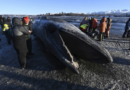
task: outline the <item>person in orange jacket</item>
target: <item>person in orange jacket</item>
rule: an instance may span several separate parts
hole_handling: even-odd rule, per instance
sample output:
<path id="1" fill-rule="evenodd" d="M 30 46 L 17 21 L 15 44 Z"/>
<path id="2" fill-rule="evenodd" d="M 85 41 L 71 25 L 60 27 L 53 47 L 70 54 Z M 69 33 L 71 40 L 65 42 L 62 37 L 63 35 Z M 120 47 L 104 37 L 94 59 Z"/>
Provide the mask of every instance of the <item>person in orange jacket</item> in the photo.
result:
<path id="1" fill-rule="evenodd" d="M 103 16 L 102 21 L 99 25 L 99 41 L 102 41 L 104 37 L 104 35 L 106 28 L 107 24 L 106 26 L 106 18 L 104 17 Z"/>
<path id="2" fill-rule="evenodd" d="M 95 17 L 92 22 L 92 26 L 93 30 L 92 32 L 96 31 L 97 27 L 97 19 Z"/>

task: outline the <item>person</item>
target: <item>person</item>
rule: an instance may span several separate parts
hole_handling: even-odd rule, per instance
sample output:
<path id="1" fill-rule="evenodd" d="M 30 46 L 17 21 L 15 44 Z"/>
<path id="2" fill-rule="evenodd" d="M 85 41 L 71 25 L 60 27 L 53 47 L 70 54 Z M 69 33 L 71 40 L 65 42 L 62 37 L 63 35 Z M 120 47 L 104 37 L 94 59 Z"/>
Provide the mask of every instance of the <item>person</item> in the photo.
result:
<path id="1" fill-rule="evenodd" d="M 0 15 L 0 26 L 2 29 L 2 24 L 3 20 L 2 19 L 2 15 Z M 1 37 L 0 40 L 1 42 Z"/>
<path id="2" fill-rule="evenodd" d="M 92 25 L 93 31 L 91 32 L 95 32 L 97 28 L 97 19 L 95 18 L 93 18 Z"/>
<path id="3" fill-rule="evenodd" d="M 25 35 L 27 46 L 28 51 L 27 56 L 28 57 L 30 55 L 34 55 L 34 53 L 32 53 L 32 45 L 31 34 L 28 34 L 29 35 Z M 32 28 L 31 23 L 29 26 L 29 19 L 27 15 L 25 18 L 24 16 L 22 22 L 23 20 L 23 24 L 24 28 L 25 28 L 31 32 L 29 33 L 32 33 Z"/>
<path id="4" fill-rule="evenodd" d="M 85 17 L 80 24 L 80 30 L 84 32 L 85 33 L 87 33 L 87 31 L 89 24 L 88 26 L 89 23 L 87 19 L 87 17 Z"/>
<path id="5" fill-rule="evenodd" d="M 34 23 L 34 16 L 32 19 Z"/>
<path id="6" fill-rule="evenodd" d="M 30 17 L 30 21 L 32 21 L 32 17 Z"/>
<path id="7" fill-rule="evenodd" d="M 109 33 L 111 26 L 112 19 L 110 19 L 110 15 L 107 19 L 107 25 L 105 33 L 105 38 L 108 38 L 109 37 Z"/>
<path id="8" fill-rule="evenodd" d="M 123 32 L 122 38 L 125 38 L 126 33 L 127 35 L 128 29 L 130 29 L 129 27 L 130 25 L 130 17 L 126 23 L 125 28 L 124 34 Z"/>
<path id="9" fill-rule="evenodd" d="M 26 35 L 30 34 L 28 30 L 23 27 L 25 26 L 22 26 L 20 18 L 15 17 L 12 19 L 13 29 L 12 27 L 13 39 L 13 46 L 17 53 L 18 57 L 19 63 L 23 70 L 26 66 L 26 57 L 28 50 L 27 49 L 26 40 L 24 35 Z"/>
<path id="10" fill-rule="evenodd" d="M 93 30 L 92 26 L 93 22 L 93 18 L 94 19 L 92 16 L 89 20 L 89 32 L 92 32 Z"/>
<path id="11" fill-rule="evenodd" d="M 2 31 L 2 35 L 3 33 L 6 37 L 8 44 L 11 45 L 11 44 L 10 31 L 9 31 L 12 26 L 13 25 L 9 22 L 11 21 L 6 20 L 6 18 L 3 18 Z"/>
<path id="12" fill-rule="evenodd" d="M 4 16 L 0 15 L 0 25 L 2 29 L 3 20 L 3 17 Z"/>
<path id="13" fill-rule="evenodd" d="M 103 41 L 104 37 L 104 35 L 106 27 L 106 18 L 104 17 L 103 16 L 102 21 L 99 25 L 99 41 Z"/>

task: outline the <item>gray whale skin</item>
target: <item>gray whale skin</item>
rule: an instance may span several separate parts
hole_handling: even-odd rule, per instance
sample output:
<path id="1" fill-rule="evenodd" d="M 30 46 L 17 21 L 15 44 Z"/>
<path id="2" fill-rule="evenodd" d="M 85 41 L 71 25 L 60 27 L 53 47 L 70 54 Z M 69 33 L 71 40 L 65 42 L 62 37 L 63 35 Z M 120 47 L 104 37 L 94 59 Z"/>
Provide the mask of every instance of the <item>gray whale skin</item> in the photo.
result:
<path id="1" fill-rule="evenodd" d="M 33 25 L 33 30 L 34 34 L 40 38 L 44 44 L 47 50 L 55 56 L 67 67 L 72 71 L 77 74 L 79 73 L 78 68 L 78 64 L 75 60 L 74 56 L 81 58 L 81 59 L 90 61 L 98 63 L 109 63 L 113 62 L 113 59 L 108 51 L 101 45 L 96 41 L 81 31 L 75 26 L 74 25 L 67 22 L 61 19 L 55 18 L 48 18 L 42 17 L 40 21 L 36 21 Z"/>

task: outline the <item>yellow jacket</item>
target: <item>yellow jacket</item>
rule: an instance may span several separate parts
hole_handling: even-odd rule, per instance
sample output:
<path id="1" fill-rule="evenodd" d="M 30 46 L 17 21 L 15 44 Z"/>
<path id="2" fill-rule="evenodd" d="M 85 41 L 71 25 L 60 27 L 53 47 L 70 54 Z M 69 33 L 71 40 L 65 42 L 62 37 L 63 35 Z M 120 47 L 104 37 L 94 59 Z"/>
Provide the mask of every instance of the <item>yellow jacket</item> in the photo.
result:
<path id="1" fill-rule="evenodd" d="M 4 24 L 2 31 L 8 30 L 9 28 L 10 27 L 6 24 Z"/>

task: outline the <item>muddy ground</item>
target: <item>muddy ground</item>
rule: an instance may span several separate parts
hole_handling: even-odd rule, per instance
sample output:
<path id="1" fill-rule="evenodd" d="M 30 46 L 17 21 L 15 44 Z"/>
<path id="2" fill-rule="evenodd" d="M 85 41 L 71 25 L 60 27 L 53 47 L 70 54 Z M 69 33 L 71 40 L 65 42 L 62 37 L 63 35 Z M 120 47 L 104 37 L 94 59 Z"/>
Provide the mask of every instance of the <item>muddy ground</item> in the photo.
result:
<path id="1" fill-rule="evenodd" d="M 111 30 L 109 38 L 104 40 L 103 42 L 98 42 L 100 43 L 109 51 L 113 58 L 114 62 L 109 64 L 101 64 L 93 63 L 79 59 L 78 58 L 79 68 L 79 74 L 75 74 L 70 71 L 70 70 L 66 69 L 62 63 L 59 63 L 56 57 L 49 53 L 44 51 L 44 45 L 36 36 L 35 38 L 32 34 L 32 39 L 33 51 L 35 54 L 28 59 L 27 60 L 27 66 L 25 70 L 22 70 L 19 65 L 16 53 L 13 47 L 13 45 L 8 45 L 5 36 L 1 34 L 1 29 L 0 32 L 0 37 L 3 41 L 0 41 L 0 89 L 3 90 L 129 90 L 130 88 L 130 51 L 128 50 L 129 46 L 129 39 L 125 38 L 121 38 L 122 34 L 118 31 L 116 32 L 113 30 Z"/>

